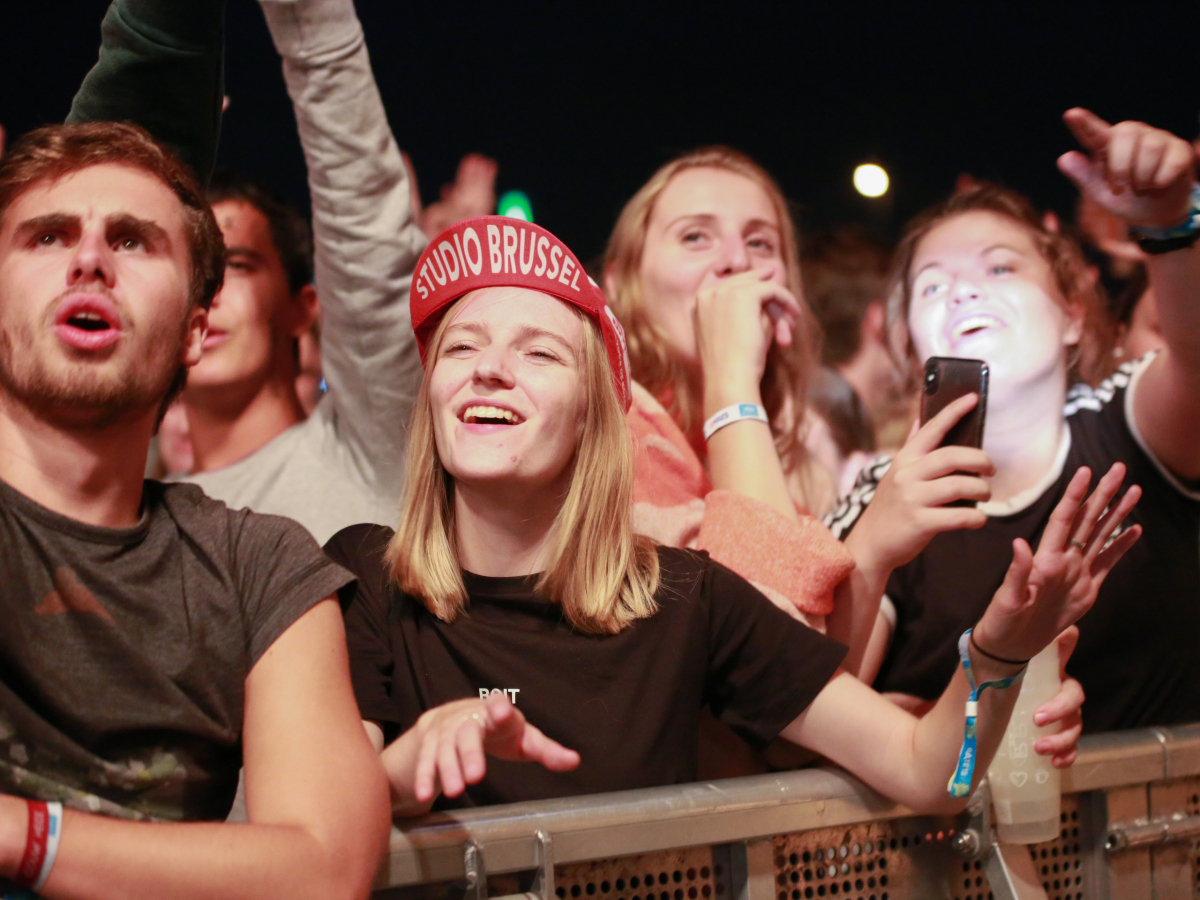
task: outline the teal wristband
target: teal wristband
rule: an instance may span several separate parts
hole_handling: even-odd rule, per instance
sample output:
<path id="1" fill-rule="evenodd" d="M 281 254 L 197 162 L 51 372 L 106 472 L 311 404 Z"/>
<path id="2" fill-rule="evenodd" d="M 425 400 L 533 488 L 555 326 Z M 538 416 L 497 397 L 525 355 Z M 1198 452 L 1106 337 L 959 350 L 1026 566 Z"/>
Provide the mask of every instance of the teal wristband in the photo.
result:
<path id="1" fill-rule="evenodd" d="M 1200 235 L 1200 183 L 1195 183 L 1192 187 L 1187 215 L 1182 222 L 1164 229 L 1145 228 L 1136 226 L 1130 226 L 1130 232 L 1138 241 L 1148 253 L 1163 252 L 1160 248 L 1171 249 L 1188 245 L 1189 240 L 1194 242 Z"/>
<path id="2" fill-rule="evenodd" d="M 973 629 L 967 629 L 961 636 L 958 643 L 959 654 L 971 692 L 966 704 L 966 717 L 963 742 L 955 770 L 948 784 L 948 793 L 955 797 L 966 797 L 970 794 L 976 763 L 977 741 L 976 721 L 978 714 L 978 700 L 983 691 L 990 687 L 996 690 L 1005 689 L 1018 683 L 1023 679 L 1026 669 L 1011 677 L 983 683 L 976 686 L 969 654 L 970 639 Z"/>

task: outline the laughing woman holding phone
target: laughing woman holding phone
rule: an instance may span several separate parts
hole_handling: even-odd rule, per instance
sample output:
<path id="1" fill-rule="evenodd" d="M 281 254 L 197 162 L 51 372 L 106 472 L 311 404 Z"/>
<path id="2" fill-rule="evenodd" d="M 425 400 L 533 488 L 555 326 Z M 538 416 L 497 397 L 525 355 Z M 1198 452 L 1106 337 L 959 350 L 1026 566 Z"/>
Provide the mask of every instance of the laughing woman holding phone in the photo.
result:
<path id="1" fill-rule="evenodd" d="M 1148 256 L 1147 271 L 1157 299 L 1166 348 L 1124 365 L 1093 389 L 1086 384 L 1106 363 L 1090 321 L 1100 305 L 1079 249 L 1067 238 L 1049 231 L 1027 201 L 1010 191 L 985 185 L 957 194 L 912 222 L 898 247 L 892 314 L 905 327 L 914 359 L 948 356 L 983 358 L 991 372 L 983 450 L 940 450 L 941 462 L 909 449 L 864 471 L 857 487 L 830 519 L 834 533 L 867 535 L 878 564 L 860 563 L 860 575 L 886 596 L 861 674 L 912 707 L 934 701 L 957 666 L 956 632 L 987 608 L 1009 565 L 1012 543 L 1047 533 L 1057 505 L 1082 471 L 1107 475 L 1101 486 L 1123 472 L 1145 492 L 1123 536 L 1143 528 L 1145 537 L 1111 574 L 1079 631 L 1078 644 L 1067 668 L 1087 692 L 1082 721 L 1089 732 L 1200 721 L 1200 671 L 1194 661 L 1200 626 L 1194 603 L 1200 594 L 1200 449 L 1200 199 L 1190 144 L 1138 121 L 1110 125 L 1084 109 L 1072 109 L 1063 118 L 1083 149 L 1062 155 L 1057 165 L 1089 199 L 1128 222 Z M 977 509 L 952 509 L 941 504 L 954 499 L 982 500 Z M 888 540 L 908 530 L 909 540 Z"/>
<path id="2" fill-rule="evenodd" d="M 1105 576 L 1137 534 L 1107 542 L 1136 501 L 1136 488 L 1113 505 L 1117 482 L 1106 478 L 1088 498 L 1085 478 L 1072 480 L 1034 552 L 1018 541 L 1005 580 L 961 644 L 963 664 L 930 713 L 918 721 L 839 668 L 845 649 L 781 611 L 744 580 L 699 551 L 658 547 L 631 529 L 633 453 L 625 418 L 632 397 L 622 335 L 599 290 L 588 281 L 571 251 L 541 227 L 497 216 L 462 221 L 430 242 L 416 269 L 412 315 L 425 369 L 410 434 L 409 464 L 398 529 L 358 525 L 335 535 L 326 550 L 359 578 L 343 599 L 356 693 L 366 725 L 383 754 L 397 814 L 418 814 L 434 807 L 496 803 L 693 781 L 698 718 L 705 703 L 756 744 L 781 736 L 828 756 L 884 793 L 917 810 L 957 810 L 996 748 L 1012 708 L 1022 667 L 995 659 L 1027 660 L 1087 610 Z M 979 692 L 975 768 L 960 764 L 965 705 L 975 685 Z"/>

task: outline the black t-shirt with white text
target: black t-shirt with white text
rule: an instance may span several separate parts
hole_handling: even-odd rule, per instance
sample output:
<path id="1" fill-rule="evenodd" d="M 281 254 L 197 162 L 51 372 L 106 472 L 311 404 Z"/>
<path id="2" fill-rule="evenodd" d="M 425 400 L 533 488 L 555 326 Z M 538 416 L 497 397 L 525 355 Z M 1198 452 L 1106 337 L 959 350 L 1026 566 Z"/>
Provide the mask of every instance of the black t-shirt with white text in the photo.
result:
<path id="1" fill-rule="evenodd" d="M 1096 389 L 1076 385 L 1069 393 L 1065 410 L 1070 438 L 1060 472 L 1045 490 L 1021 508 L 990 514 L 981 530 L 939 534 L 916 559 L 894 571 L 885 590 L 897 613 L 891 645 L 874 687 L 883 692 L 894 691 L 929 699 L 939 697 L 959 663 L 957 640 L 963 631 L 977 622 L 1001 583 L 1012 559 L 1012 541 L 1020 536 L 1036 549 L 1050 515 L 1080 465 L 1091 468 L 1094 484 L 1118 460 L 1128 467 L 1125 486 L 1140 485 L 1144 494 L 1123 527 L 1141 524 L 1145 533 L 1106 578 L 1092 609 L 1079 621 L 1080 641 L 1066 668 L 1084 687 L 1083 728 L 1089 733 L 1200 721 L 1200 668 L 1195 661 L 1200 645 L 1200 492 L 1180 482 L 1149 454 L 1131 425 L 1128 407 L 1130 387 L 1150 358 L 1126 364 Z M 827 523 L 840 539 L 850 531 L 890 462 L 885 460 L 865 468 L 853 492 L 832 513 Z"/>
<path id="2" fill-rule="evenodd" d="M 388 742 L 415 724 L 422 712 L 442 704 L 496 690 L 506 691 L 529 721 L 555 740 L 581 753 L 582 763 L 574 772 L 553 773 L 537 765 L 489 759 L 486 778 L 455 802 L 442 797 L 437 808 L 512 802 L 695 781 L 699 716 L 705 704 L 752 743 L 764 746 L 809 705 L 836 670 L 846 649 L 783 613 L 742 578 L 698 552 L 660 547 L 661 578 L 657 612 L 614 635 L 592 635 L 574 630 L 557 605 L 534 594 L 535 578 L 489 578 L 463 573 L 470 604 L 450 625 L 433 616 L 419 600 L 389 585 L 381 557 L 392 530 L 365 524 L 342 530 L 326 546 L 326 553 L 359 577 L 343 594 L 352 675 L 362 717 L 382 724 Z"/>
<path id="3" fill-rule="evenodd" d="M 74 808 L 121 818 L 185 821 L 225 819 L 234 797 L 240 767 L 245 681 L 253 666 L 279 635 L 309 609 L 353 579 L 329 560 L 303 528 L 289 519 L 230 509 L 193 486 L 144 482 L 142 519 L 129 529 L 90 526 L 46 509 L 0 481 L 0 760 L 0 792 L 35 799 L 60 801 Z"/>

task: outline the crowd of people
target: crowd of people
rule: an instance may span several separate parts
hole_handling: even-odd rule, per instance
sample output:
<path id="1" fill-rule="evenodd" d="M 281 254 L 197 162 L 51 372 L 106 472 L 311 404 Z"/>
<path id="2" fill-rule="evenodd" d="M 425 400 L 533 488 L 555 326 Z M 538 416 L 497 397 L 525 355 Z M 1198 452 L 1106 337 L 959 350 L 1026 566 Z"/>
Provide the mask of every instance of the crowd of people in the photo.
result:
<path id="1" fill-rule="evenodd" d="M 98 57 L 65 121 L 17 137 L 0 160 L 0 554 L 6 627 L 0 633 L 0 890 L 4 897 L 365 897 L 396 815 L 742 775 L 823 756 L 916 811 L 960 811 L 1000 743 L 1029 658 L 1058 643 L 1062 689 L 1034 718 L 1061 728 L 1035 745 L 1059 767 L 1072 764 L 1080 733 L 1200 721 L 1200 675 L 1189 659 L 1200 633 L 1200 413 L 1200 193 L 1192 144 L 1141 122 L 1108 123 L 1080 108 L 1063 115 L 1079 146 L 1056 162 L 1082 198 L 1070 227 L 1006 187 L 969 182 L 909 224 L 894 250 L 850 229 L 800 238 L 773 176 L 734 148 L 703 147 L 662 165 L 620 211 L 602 262 L 590 267 L 545 227 L 492 213 L 496 163 L 470 155 L 436 205 L 421 207 L 411 166 L 388 125 L 352 0 L 260 0 L 293 105 L 313 198 L 311 222 L 264 184 L 215 167 L 222 105 L 222 0 L 112 0 Z M 990 385 L 914 423 L 922 364 L 933 356 L 986 360 Z M 956 421 L 986 402 L 982 447 L 944 443 Z"/>

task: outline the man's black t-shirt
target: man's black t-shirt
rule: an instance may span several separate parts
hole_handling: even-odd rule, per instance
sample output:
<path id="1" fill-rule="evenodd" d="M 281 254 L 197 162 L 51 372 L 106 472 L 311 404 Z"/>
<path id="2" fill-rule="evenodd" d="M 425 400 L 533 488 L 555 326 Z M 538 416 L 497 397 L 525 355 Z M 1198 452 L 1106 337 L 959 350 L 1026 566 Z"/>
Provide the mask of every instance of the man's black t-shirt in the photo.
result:
<path id="1" fill-rule="evenodd" d="M 144 484 L 142 520 L 131 528 L 96 528 L 49 511 L 0 481 L 0 787 L 0 791 L 34 799 L 63 801 L 74 808 L 119 817 L 184 821 L 225 819 L 233 799 L 240 766 L 245 679 L 262 654 L 303 613 L 352 579 L 328 559 L 304 529 L 288 519 L 229 509 L 192 485 Z"/>
<path id="2" fill-rule="evenodd" d="M 958 665 L 957 639 L 980 618 L 1012 561 L 1012 540 L 1022 537 L 1035 549 L 1050 515 L 1079 466 L 1089 466 L 1094 484 L 1118 460 L 1128 467 L 1125 485 L 1140 484 L 1144 494 L 1123 527 L 1142 524 L 1143 536 L 1109 574 L 1092 609 L 1079 622 L 1080 640 L 1067 669 L 1085 688 L 1084 731 L 1095 732 L 1200 721 L 1200 667 L 1195 663 L 1200 644 L 1200 492 L 1190 490 L 1151 457 L 1136 432 L 1130 410 L 1132 385 L 1150 359 L 1127 364 L 1094 390 L 1082 385 L 1071 390 L 1065 410 L 1070 440 L 1060 453 L 1060 470 L 1051 473 L 1051 483 L 1017 509 L 999 512 L 987 508 L 990 518 L 982 530 L 949 532 L 935 537 L 917 559 L 893 572 L 885 591 L 897 614 L 890 648 L 874 686 L 930 699 L 939 697 Z M 889 461 L 866 468 L 853 491 L 831 515 L 829 524 L 839 538 L 847 534 L 871 496 Z"/>
<path id="3" fill-rule="evenodd" d="M 389 586 L 381 557 L 392 530 L 365 524 L 342 530 L 326 546 L 326 552 L 360 579 L 343 594 L 352 675 L 362 717 L 382 724 L 388 742 L 412 726 L 424 711 L 451 701 L 503 689 L 530 721 L 555 740 L 581 753 L 582 763 L 574 772 L 554 773 L 536 765 L 489 760 L 486 778 L 456 801 L 439 800 L 438 808 L 511 802 L 695 781 L 699 713 L 705 704 L 756 745 L 769 742 L 810 704 L 836 670 L 846 649 L 787 616 L 740 577 L 701 553 L 660 547 L 662 583 L 656 595 L 659 611 L 614 635 L 591 635 L 574 630 L 557 605 L 534 595 L 535 578 L 490 578 L 463 573 L 470 600 L 466 611 L 450 625 L 433 616 L 418 599 Z"/>

